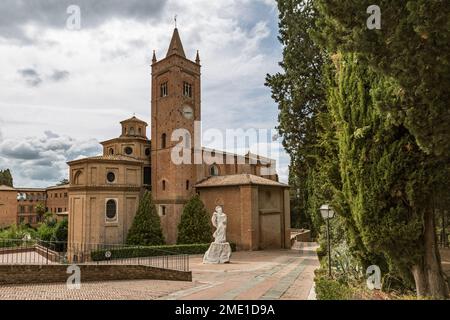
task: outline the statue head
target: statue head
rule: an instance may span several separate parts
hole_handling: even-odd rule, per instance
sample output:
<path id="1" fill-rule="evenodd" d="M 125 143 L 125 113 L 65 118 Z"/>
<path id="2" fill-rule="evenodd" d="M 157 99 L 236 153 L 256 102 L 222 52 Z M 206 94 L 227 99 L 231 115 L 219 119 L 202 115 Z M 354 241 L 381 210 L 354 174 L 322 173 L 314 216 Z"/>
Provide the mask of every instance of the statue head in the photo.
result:
<path id="1" fill-rule="evenodd" d="M 222 206 L 216 206 L 215 210 L 218 214 L 222 214 L 223 212 Z"/>

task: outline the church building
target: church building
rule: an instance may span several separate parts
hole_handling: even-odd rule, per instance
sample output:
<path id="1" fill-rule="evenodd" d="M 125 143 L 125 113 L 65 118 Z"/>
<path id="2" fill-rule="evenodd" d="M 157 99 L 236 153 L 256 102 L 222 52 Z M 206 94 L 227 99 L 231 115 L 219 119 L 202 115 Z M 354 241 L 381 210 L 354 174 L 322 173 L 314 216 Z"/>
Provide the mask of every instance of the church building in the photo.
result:
<path id="1" fill-rule="evenodd" d="M 227 240 L 237 245 L 238 250 L 254 250 L 290 247 L 290 222 L 289 187 L 279 182 L 276 173 L 266 173 L 275 165 L 273 160 L 249 153 L 244 156 L 204 148 L 193 143 L 199 137 L 195 125 L 201 121 L 201 67 L 198 51 L 195 61 L 187 60 L 179 34 L 175 27 L 166 57 L 158 61 L 154 52 L 152 63 L 151 98 L 151 141 L 148 137 L 147 123 L 134 116 L 121 122 L 121 133 L 119 137 L 103 142 L 103 155 L 68 162 L 70 169 L 69 202 L 69 242 L 76 244 L 124 244 L 132 223 L 141 197 L 146 190 L 150 190 L 160 218 L 166 243 L 175 244 L 177 239 L 177 231 L 184 205 L 194 194 L 198 193 L 211 216 L 216 206 L 220 205 L 228 216 Z M 219 160 L 212 163 L 201 162 L 177 163 L 172 160 L 174 148 L 180 143 L 171 139 L 173 131 L 183 128 L 187 135 L 184 152 L 189 149 L 189 158 L 194 160 L 196 153 L 202 159 L 205 154 Z"/>

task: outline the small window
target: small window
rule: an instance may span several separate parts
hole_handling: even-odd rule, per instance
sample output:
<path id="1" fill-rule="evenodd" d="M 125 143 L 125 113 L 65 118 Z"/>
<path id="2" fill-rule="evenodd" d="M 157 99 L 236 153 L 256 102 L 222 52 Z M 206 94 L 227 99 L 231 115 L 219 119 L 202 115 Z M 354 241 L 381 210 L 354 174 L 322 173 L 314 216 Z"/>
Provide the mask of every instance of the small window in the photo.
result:
<path id="1" fill-rule="evenodd" d="M 144 167 L 144 184 L 147 185 L 151 185 L 151 167 Z"/>
<path id="2" fill-rule="evenodd" d="M 145 150 L 145 154 L 146 156 L 150 156 L 151 154 L 151 149 L 150 148 L 146 148 Z"/>
<path id="3" fill-rule="evenodd" d="M 115 149 L 111 148 L 110 147 L 109 152 L 110 155 L 114 155 L 114 150 Z"/>
<path id="4" fill-rule="evenodd" d="M 117 212 L 117 204 L 115 200 L 110 199 L 110 200 L 107 201 L 106 206 L 106 216 L 108 220 L 113 220 L 116 218 Z"/>
<path id="5" fill-rule="evenodd" d="M 134 127 L 131 127 L 130 130 L 130 135 L 135 135 L 135 131 Z"/>
<path id="6" fill-rule="evenodd" d="M 183 95 L 186 97 L 192 98 L 192 85 L 190 83 L 186 82 L 184 82 L 183 89 Z"/>
<path id="7" fill-rule="evenodd" d="M 138 128 L 138 133 L 141 137 L 142 133 L 142 129 L 140 128 Z"/>
<path id="8" fill-rule="evenodd" d="M 112 172 L 108 172 L 107 175 L 107 180 L 109 183 L 113 183 L 115 180 L 115 174 Z"/>
<path id="9" fill-rule="evenodd" d="M 56 199 L 57 197 L 58 199 L 58 194 L 57 193 L 54 194 Z"/>
<path id="10" fill-rule="evenodd" d="M 186 190 L 189 190 L 190 186 L 190 181 L 188 180 L 186 180 Z"/>
<path id="11" fill-rule="evenodd" d="M 124 151 L 125 151 L 125 154 L 130 155 L 133 153 L 133 149 L 130 147 L 126 147 Z"/>
<path id="12" fill-rule="evenodd" d="M 165 216 L 166 214 L 166 206 L 162 205 L 160 207 L 160 216 Z"/>
<path id="13" fill-rule="evenodd" d="M 64 193 L 64 198 L 67 198 L 68 196 L 68 194 L 66 193 Z"/>
<path id="14" fill-rule="evenodd" d="M 213 176 L 219 176 L 219 169 L 216 165 L 212 165 L 210 168 L 210 175 Z"/>
<path id="15" fill-rule="evenodd" d="M 166 148 L 166 143 L 167 145 L 166 139 L 167 141 L 167 136 L 164 132 L 161 137 L 161 148 L 164 149 Z"/>
<path id="16" fill-rule="evenodd" d="M 169 83 L 165 82 L 161 84 L 160 89 L 160 95 L 161 97 L 165 97 L 168 96 L 168 84 Z"/>
<path id="17" fill-rule="evenodd" d="M 166 182 L 164 179 L 162 182 L 162 190 L 165 191 L 166 189 Z"/>

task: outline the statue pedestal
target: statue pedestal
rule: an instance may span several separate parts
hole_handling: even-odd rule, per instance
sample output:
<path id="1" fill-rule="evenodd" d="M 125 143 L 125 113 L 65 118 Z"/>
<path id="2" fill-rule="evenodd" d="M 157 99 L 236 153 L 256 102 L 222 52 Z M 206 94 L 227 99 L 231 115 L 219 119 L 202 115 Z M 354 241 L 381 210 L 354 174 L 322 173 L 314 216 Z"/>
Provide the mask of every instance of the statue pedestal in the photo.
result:
<path id="1" fill-rule="evenodd" d="M 230 261 L 231 254 L 232 252 L 230 244 L 228 242 L 224 243 L 211 243 L 211 244 L 208 250 L 205 254 L 203 259 L 203 263 L 206 264 L 220 264 L 229 263 Z"/>

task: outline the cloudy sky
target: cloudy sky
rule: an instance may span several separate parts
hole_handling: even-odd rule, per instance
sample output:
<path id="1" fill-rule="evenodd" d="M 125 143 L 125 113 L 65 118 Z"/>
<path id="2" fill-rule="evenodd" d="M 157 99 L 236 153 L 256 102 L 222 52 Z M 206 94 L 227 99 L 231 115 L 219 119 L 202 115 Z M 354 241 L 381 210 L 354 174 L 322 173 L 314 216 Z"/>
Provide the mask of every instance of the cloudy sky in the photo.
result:
<path id="1" fill-rule="evenodd" d="M 279 71 L 278 63 L 281 59 L 281 48 L 277 38 L 277 8 L 274 0 L 127 0 L 36 0 L 32 1 L 2 0 L 0 6 L 0 169 L 11 168 L 16 186 L 41 187 L 49 186 L 66 177 L 68 170 L 66 162 L 73 159 L 102 153 L 98 142 L 120 135 L 120 121 L 135 115 L 150 123 L 150 66 L 153 49 L 159 60 L 165 56 L 174 27 L 174 14 L 178 16 L 178 26 L 187 57 L 194 60 L 196 49 L 200 51 L 202 67 L 202 131 L 213 129 L 273 129 L 277 124 L 277 107 L 271 99 L 269 89 L 264 86 L 265 74 Z M 71 5 L 78 5 L 81 10 L 81 30 L 72 30 L 66 26 L 69 15 L 66 9 Z M 280 158 L 279 173 L 282 180 L 286 182 L 288 158 L 284 152 L 278 155 L 272 151 L 269 156 Z M 258 146 L 277 145 L 268 134 L 266 141 L 260 140 Z M 212 141 L 204 141 L 205 146 L 217 147 Z M 248 146 L 254 151 L 256 144 Z"/>

